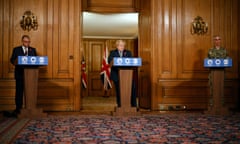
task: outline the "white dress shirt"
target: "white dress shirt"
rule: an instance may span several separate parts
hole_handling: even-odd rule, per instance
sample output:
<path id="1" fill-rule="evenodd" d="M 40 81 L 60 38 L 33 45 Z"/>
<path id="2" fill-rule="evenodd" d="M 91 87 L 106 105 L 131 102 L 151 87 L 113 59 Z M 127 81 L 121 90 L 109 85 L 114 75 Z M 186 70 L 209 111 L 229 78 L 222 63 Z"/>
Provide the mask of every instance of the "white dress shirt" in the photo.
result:
<path id="1" fill-rule="evenodd" d="M 22 46 L 24 54 L 26 54 L 27 57 L 28 54 L 28 47 L 26 47 Z"/>

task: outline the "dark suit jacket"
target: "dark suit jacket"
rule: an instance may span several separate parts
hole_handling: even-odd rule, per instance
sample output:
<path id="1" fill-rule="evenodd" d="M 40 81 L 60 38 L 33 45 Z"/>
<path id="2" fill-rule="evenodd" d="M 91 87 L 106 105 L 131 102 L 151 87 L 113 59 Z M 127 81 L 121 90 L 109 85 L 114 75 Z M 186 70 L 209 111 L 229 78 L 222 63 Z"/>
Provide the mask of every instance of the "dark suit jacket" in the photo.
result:
<path id="1" fill-rule="evenodd" d="M 14 66 L 15 65 L 15 72 L 15 79 L 23 79 L 24 71 L 24 66 L 22 66 L 16 65 L 15 64 L 16 59 L 17 61 L 18 56 L 24 56 L 24 52 L 22 48 L 22 46 L 19 46 L 15 48 L 14 47 L 11 58 L 10 57 L 10 61 Z M 34 56 L 38 55 L 36 53 L 36 49 L 31 47 L 28 47 L 28 56 Z"/>
<path id="2" fill-rule="evenodd" d="M 118 75 L 118 69 L 121 67 L 112 66 L 111 69 L 111 74 L 110 76 L 111 80 L 115 81 L 116 82 L 119 80 Z M 111 63 L 112 62 L 114 57 L 120 57 L 119 53 L 117 49 L 110 51 L 110 54 L 108 58 L 108 63 Z M 126 50 L 123 51 L 123 56 L 121 57 L 132 57 L 132 55 L 130 51 Z"/>

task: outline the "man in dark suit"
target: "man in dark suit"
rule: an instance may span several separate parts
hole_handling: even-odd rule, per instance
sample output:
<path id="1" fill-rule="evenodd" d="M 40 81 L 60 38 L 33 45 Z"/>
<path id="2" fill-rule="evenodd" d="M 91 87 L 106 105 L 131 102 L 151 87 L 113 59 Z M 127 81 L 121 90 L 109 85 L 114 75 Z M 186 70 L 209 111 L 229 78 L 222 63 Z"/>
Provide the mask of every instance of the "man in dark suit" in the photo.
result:
<path id="1" fill-rule="evenodd" d="M 32 47 L 30 47 L 30 37 L 27 35 L 23 35 L 22 38 L 22 45 L 14 48 L 12 54 L 11 58 L 10 59 L 11 63 L 15 66 L 14 76 L 15 76 L 16 83 L 16 87 L 15 100 L 16 108 L 13 113 L 13 115 L 15 115 L 19 114 L 21 109 L 22 109 L 23 102 L 24 84 L 24 66 L 17 65 L 18 61 L 18 56 L 36 56 L 36 49 Z"/>
<path id="2" fill-rule="evenodd" d="M 115 57 L 132 57 L 131 51 L 125 50 L 125 42 L 122 40 L 117 40 L 116 43 L 116 47 L 118 47 L 114 50 L 110 51 L 110 54 L 108 58 L 108 62 L 111 66 L 112 65 L 114 56 Z M 113 80 L 115 86 L 117 102 L 118 107 L 121 107 L 120 94 L 119 77 L 119 67 L 113 66 L 111 68 L 111 72 L 110 76 L 111 80 Z M 132 91 L 131 101 L 131 105 L 132 107 L 136 107 L 136 98 L 134 86 L 134 82 L 133 84 Z"/>

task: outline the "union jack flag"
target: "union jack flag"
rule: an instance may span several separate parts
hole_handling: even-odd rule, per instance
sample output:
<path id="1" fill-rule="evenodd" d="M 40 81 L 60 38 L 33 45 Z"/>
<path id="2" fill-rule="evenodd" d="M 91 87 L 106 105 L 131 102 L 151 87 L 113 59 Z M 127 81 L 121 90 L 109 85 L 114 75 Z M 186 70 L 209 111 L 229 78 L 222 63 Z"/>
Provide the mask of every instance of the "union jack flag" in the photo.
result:
<path id="1" fill-rule="evenodd" d="M 81 74 L 82 84 L 84 88 L 87 88 L 87 80 L 86 67 L 86 63 L 84 59 L 84 56 L 81 63 Z"/>
<path id="2" fill-rule="evenodd" d="M 112 84 L 110 80 L 110 75 L 111 69 L 109 64 L 108 63 L 108 48 L 106 48 L 108 47 L 104 48 L 104 53 L 102 62 L 101 71 L 100 76 L 101 74 L 101 79 L 104 85 L 104 90 L 108 90 L 108 89 L 112 88 Z"/>

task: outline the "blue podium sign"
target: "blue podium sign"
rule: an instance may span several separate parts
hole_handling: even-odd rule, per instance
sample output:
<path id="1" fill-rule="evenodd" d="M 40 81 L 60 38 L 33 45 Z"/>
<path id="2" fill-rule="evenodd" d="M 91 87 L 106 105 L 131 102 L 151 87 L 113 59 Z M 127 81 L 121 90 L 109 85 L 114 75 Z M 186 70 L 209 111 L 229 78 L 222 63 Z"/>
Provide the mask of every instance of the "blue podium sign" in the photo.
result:
<path id="1" fill-rule="evenodd" d="M 204 67 L 211 67 L 209 68 L 214 67 L 223 67 L 221 68 L 228 67 L 232 67 L 232 59 L 231 58 L 225 59 L 210 59 L 206 58 L 205 60 L 204 58 Z"/>
<path id="2" fill-rule="evenodd" d="M 37 65 L 35 66 L 40 65 L 48 65 L 48 57 L 46 56 L 18 56 L 18 65 Z"/>
<path id="3" fill-rule="evenodd" d="M 114 57 L 113 60 L 113 66 L 141 66 L 142 64 L 142 59 L 140 58 L 136 58 L 128 57 L 130 58 L 126 57 Z"/>

